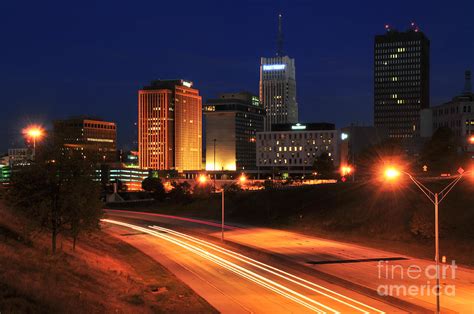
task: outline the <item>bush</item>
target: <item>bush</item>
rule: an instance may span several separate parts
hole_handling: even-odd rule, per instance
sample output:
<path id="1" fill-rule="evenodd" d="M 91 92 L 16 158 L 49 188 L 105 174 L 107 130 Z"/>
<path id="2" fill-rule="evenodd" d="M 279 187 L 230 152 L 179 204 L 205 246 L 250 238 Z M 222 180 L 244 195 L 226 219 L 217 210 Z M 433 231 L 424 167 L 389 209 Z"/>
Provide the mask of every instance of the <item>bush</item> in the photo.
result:
<path id="1" fill-rule="evenodd" d="M 195 198 L 199 198 L 202 199 L 207 198 L 211 195 L 213 188 L 211 184 L 196 184 L 193 189 L 193 194 Z"/>
<path id="2" fill-rule="evenodd" d="M 433 217 L 429 216 L 426 212 L 419 210 L 414 212 L 412 217 L 410 221 L 410 232 L 416 236 L 419 236 L 425 239 L 430 239 L 434 238 L 434 224 Z"/>
<path id="3" fill-rule="evenodd" d="M 159 178 L 152 177 L 148 177 L 142 181 L 142 186 L 143 190 L 147 191 L 152 193 L 153 198 L 160 201 L 164 200 L 166 196 L 166 192 L 164 186 Z"/>
<path id="4" fill-rule="evenodd" d="M 190 201 L 191 199 L 191 187 L 189 183 L 185 181 L 181 183 L 180 183 L 173 181 L 170 185 L 174 188 L 168 193 L 170 197 L 170 198 L 178 202 L 183 202 L 185 203 Z"/>
<path id="5" fill-rule="evenodd" d="M 273 189 L 274 187 L 274 182 L 271 180 L 265 180 L 263 184 L 264 189 Z"/>

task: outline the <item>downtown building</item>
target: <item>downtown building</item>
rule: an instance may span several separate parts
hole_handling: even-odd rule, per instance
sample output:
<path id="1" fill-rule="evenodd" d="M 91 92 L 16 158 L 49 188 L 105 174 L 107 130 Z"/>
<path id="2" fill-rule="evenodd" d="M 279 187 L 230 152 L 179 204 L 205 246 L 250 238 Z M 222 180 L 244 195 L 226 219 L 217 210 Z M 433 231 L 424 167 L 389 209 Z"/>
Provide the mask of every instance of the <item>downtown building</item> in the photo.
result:
<path id="1" fill-rule="evenodd" d="M 259 94 L 261 103 L 263 104 L 266 114 L 264 127 L 265 131 L 271 131 L 274 124 L 298 123 L 298 105 L 296 99 L 296 87 L 295 60 L 284 54 L 282 49 L 283 39 L 281 23 L 282 17 L 280 13 L 278 28 L 278 47 L 276 56 L 267 58 L 261 57 L 260 71 Z"/>
<path id="2" fill-rule="evenodd" d="M 63 154 L 77 154 L 85 158 L 90 159 L 96 162 L 112 162 L 116 160 L 117 151 L 116 146 L 117 132 L 115 123 L 96 118 L 88 117 L 72 117 L 74 118 L 53 121 L 53 140 L 55 145 L 61 150 Z"/>
<path id="3" fill-rule="evenodd" d="M 192 88 L 192 82 L 181 80 L 157 80 L 138 91 L 138 139 L 139 165 L 142 169 L 165 170 L 175 170 L 180 172 L 192 170 L 200 170 L 202 166 L 202 99 L 197 89 Z"/>
<path id="4" fill-rule="evenodd" d="M 390 138 L 407 139 L 420 136 L 420 111 L 429 107 L 430 103 L 429 93 L 430 41 L 412 22 L 411 29 L 405 32 L 399 32 L 386 25 L 387 34 L 375 36 L 374 49 L 374 126 L 388 129 Z"/>
<path id="5" fill-rule="evenodd" d="M 205 121 L 206 133 L 206 163 L 205 169 L 208 171 L 239 171 L 256 169 L 256 140 L 257 132 L 263 131 L 264 127 L 264 111 L 257 96 L 251 94 L 246 92 L 232 93 L 221 94 L 218 98 L 208 100 L 203 109 Z"/>
<path id="6" fill-rule="evenodd" d="M 266 131 L 257 133 L 257 165 L 260 173 L 274 173 L 281 172 L 295 175 L 308 174 L 312 173 L 313 165 L 315 159 L 326 152 L 333 161 L 334 165 L 338 165 L 340 157 L 339 150 L 339 131 L 335 129 L 335 125 L 331 123 L 312 123 L 302 124 L 298 123 L 296 124 L 286 124 L 274 125 L 272 131 Z"/>
<path id="7" fill-rule="evenodd" d="M 463 151 L 471 153 L 471 155 L 474 159 L 474 94 L 471 85 L 471 71 L 465 71 L 465 82 L 463 92 L 454 97 L 449 101 L 440 105 L 423 110 L 421 114 L 421 136 L 427 138 L 431 137 L 437 129 L 442 127 L 451 129 L 456 140 L 457 146 Z"/>

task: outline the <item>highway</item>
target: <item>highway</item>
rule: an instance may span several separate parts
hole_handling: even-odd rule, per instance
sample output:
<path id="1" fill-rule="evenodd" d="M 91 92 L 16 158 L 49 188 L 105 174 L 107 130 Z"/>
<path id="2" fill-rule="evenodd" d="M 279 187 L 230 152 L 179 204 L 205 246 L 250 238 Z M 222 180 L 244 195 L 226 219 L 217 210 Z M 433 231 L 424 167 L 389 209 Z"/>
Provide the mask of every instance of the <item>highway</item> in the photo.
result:
<path id="1" fill-rule="evenodd" d="M 433 261 L 421 259 L 359 245 L 310 236 L 284 230 L 236 225 L 225 225 L 225 238 L 227 243 L 233 243 L 257 250 L 279 255 L 305 268 L 309 268 L 317 273 L 312 275 L 351 289 L 365 292 L 367 288 L 374 293 L 385 287 L 395 289 L 389 294 L 397 299 L 395 304 L 412 312 L 419 312 L 428 309 L 432 312 L 435 308 L 435 300 L 434 292 L 419 290 L 414 293 L 408 293 L 408 288 L 421 289 L 429 288 L 433 290 L 433 279 L 426 275 L 425 271 L 433 266 Z M 441 308 L 443 313 L 474 313 L 474 270 L 466 267 L 456 266 L 456 270 L 448 272 L 447 277 L 441 281 L 443 292 L 441 298 Z M 220 224 L 212 221 L 152 213 L 147 213 L 119 210 L 107 210 L 107 216 L 124 221 L 137 221 L 152 224 L 172 226 L 184 231 L 191 231 L 197 235 L 205 235 L 209 238 L 220 239 Z M 410 277 L 406 272 L 413 267 L 422 269 L 422 274 L 416 278 Z M 381 259 L 387 262 L 379 269 Z M 395 291 L 399 287 L 404 287 L 405 291 Z M 330 280 L 335 277 L 345 282 Z M 330 275 L 329 279 L 321 274 Z M 407 307 L 407 303 L 415 307 Z M 447 260 L 449 265 L 453 260 Z"/>
<path id="2" fill-rule="evenodd" d="M 103 220 L 104 230 L 138 248 L 162 264 L 222 313 L 380 313 L 402 313 L 403 311 L 350 290 L 339 287 L 308 275 L 294 272 L 281 265 L 259 260 L 228 248 L 218 242 L 205 240 L 146 219 L 133 219 L 115 216 L 109 213 L 108 218 Z M 193 223 L 183 219 L 182 223 Z"/>

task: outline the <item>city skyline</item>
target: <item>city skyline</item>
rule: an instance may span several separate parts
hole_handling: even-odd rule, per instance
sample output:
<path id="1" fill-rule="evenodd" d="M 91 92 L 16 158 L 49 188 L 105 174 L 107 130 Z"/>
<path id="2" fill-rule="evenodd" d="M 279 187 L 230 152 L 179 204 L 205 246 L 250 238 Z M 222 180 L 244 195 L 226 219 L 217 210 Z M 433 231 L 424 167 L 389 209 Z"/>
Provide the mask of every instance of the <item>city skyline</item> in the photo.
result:
<path id="1" fill-rule="evenodd" d="M 152 79 L 181 77 L 194 81 L 206 101 L 221 92 L 243 90 L 258 93 L 258 61 L 260 56 L 271 56 L 276 50 L 276 19 L 279 12 L 285 16 L 285 46 L 288 53 L 298 61 L 298 99 L 301 122 L 318 121 L 332 121 L 339 127 L 351 122 L 372 123 L 373 98 L 372 81 L 372 42 L 375 35 L 384 33 L 383 26 L 387 23 L 402 31 L 408 28 L 413 16 L 420 16 L 415 21 L 431 40 L 431 79 L 432 85 L 431 106 L 438 105 L 458 94 L 464 70 L 472 68 L 473 45 L 462 40 L 469 37 L 472 27 L 462 15 L 470 11 L 447 8 L 441 11 L 421 4 L 397 8 L 390 12 L 374 15 L 378 8 L 360 8 L 348 3 L 339 17 L 326 14 L 335 8 L 326 4 L 320 18 L 315 18 L 308 12 L 320 6 L 300 2 L 290 8 L 286 1 L 277 6 L 262 2 L 235 7 L 228 17 L 242 16 L 243 11 L 248 12 L 245 18 L 250 20 L 249 25 L 240 20 L 230 25 L 223 22 L 219 30 L 214 23 L 204 23 L 193 30 L 193 34 L 203 35 L 191 40 L 196 47 L 192 53 L 174 43 L 163 53 L 160 43 L 138 45 L 140 39 L 149 34 L 145 26 L 155 23 L 165 23 L 168 17 L 145 15 L 120 5 L 108 15 L 110 27 L 101 22 L 106 7 L 83 5 L 71 18 L 59 6 L 47 13 L 48 6 L 37 8 L 46 17 L 40 24 L 35 16 L 25 17 L 24 22 L 5 37 L 7 49 L 1 53 L 5 64 L 2 79 L 2 107 L 6 108 L 0 130 L 4 139 L 0 147 L 2 151 L 21 143 L 20 127 L 28 122 L 47 123 L 51 120 L 81 114 L 95 115 L 117 123 L 120 148 L 133 140 L 133 124 L 136 119 L 136 90 Z M 213 41 L 230 48 L 237 43 L 247 48 L 214 52 L 207 48 Z M 6 4 L 10 16 L 4 18 L 2 23 L 13 23 L 12 19 L 22 12 L 16 4 Z M 31 55 L 34 34 L 41 34 L 42 41 L 51 45 L 43 45 Z M 225 4 L 213 7 L 205 5 L 196 12 L 214 15 L 214 10 L 225 10 Z M 191 6 L 183 12 L 191 22 L 198 17 L 192 12 L 196 7 Z M 82 13 L 89 17 L 90 25 L 85 28 L 78 16 Z M 63 31 L 56 29 L 54 22 L 58 19 L 63 20 Z M 258 24 L 251 19 L 261 15 L 265 25 Z M 31 86 L 28 93 L 18 93 L 26 86 Z M 56 44 L 64 48 L 60 54 L 54 49 Z M 259 25 L 253 33 L 245 31 Z M 221 34 L 228 34 L 230 38 L 221 38 Z M 439 25 L 442 16 L 446 24 Z M 344 41 L 339 40 L 338 36 L 345 35 Z M 176 62 L 184 56 L 186 61 Z M 457 22 L 455 28 L 449 21 Z M 29 51 L 31 58 L 24 58 Z M 326 31 L 329 24 L 331 32 Z M 473 4 L 466 2 L 465 7 Z M 34 22 L 37 28 L 32 30 Z"/>

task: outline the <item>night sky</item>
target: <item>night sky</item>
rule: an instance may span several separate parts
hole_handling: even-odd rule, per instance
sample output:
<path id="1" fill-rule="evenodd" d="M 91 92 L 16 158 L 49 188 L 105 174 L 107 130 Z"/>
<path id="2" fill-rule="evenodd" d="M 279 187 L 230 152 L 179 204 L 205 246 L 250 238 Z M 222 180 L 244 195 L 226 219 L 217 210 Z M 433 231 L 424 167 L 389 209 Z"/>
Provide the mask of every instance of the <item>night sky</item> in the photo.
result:
<path id="1" fill-rule="evenodd" d="M 98 116 L 118 123 L 119 147 L 129 147 L 133 137 L 133 126 L 137 113 L 137 89 L 154 79 L 182 78 L 193 81 L 205 100 L 223 92 L 247 90 L 258 94 L 259 60 L 260 56 L 274 56 L 276 48 L 277 14 L 282 11 L 286 53 L 296 59 L 297 93 L 301 122 L 320 121 L 335 122 L 339 128 L 351 122 L 370 124 L 373 118 L 373 36 L 384 32 L 386 22 L 399 30 L 407 29 L 411 21 L 415 21 L 431 41 L 431 105 L 437 105 L 462 91 L 464 69 L 474 69 L 474 1 L 194 1 L 155 1 L 1 1 L 0 6 L 0 104 L 2 108 L 0 126 L 0 154 L 10 147 L 21 146 L 21 127 L 33 121 L 49 127 L 51 119 L 83 114 Z"/>

